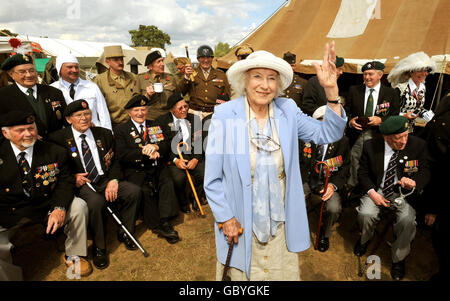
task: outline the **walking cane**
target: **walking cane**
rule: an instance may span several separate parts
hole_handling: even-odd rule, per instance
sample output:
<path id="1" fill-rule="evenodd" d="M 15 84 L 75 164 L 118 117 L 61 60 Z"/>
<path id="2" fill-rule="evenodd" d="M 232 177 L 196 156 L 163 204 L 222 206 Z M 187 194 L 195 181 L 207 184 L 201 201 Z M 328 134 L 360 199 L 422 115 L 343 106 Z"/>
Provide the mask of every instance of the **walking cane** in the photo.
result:
<path id="1" fill-rule="evenodd" d="M 315 166 L 315 170 L 319 175 L 320 173 L 319 166 L 322 165 L 324 165 L 326 174 L 324 185 L 324 190 L 323 194 L 325 194 L 327 190 L 329 175 L 329 167 L 326 162 L 322 161 L 318 162 L 317 162 Z M 325 203 L 325 202 L 323 199 L 321 203 L 321 208 L 319 218 L 318 230 L 317 231 L 316 238 L 314 246 L 314 249 L 317 250 L 319 241 L 320 230 L 321 228 L 323 211 Z"/>
<path id="2" fill-rule="evenodd" d="M 200 210 L 201 214 L 202 217 L 206 217 L 203 210 L 197 195 L 192 179 L 187 169 L 185 169 L 191 187 L 194 194 L 195 199 Z M 187 147 L 189 146 L 184 142 L 182 141 L 177 145 L 177 149 L 180 159 L 183 160 L 184 160 L 182 154 L 180 150 L 180 146 L 184 144 L 186 144 L 186 148 Z"/>
<path id="3" fill-rule="evenodd" d="M 222 281 L 231 281 L 231 278 L 227 275 L 230 267 L 229 265 L 230 263 L 232 253 L 234 246 L 234 240 L 231 240 L 227 255 L 226 262 L 224 268 L 222 277 Z M 240 236 L 243 232 L 243 228 L 239 228 L 239 234 Z M 223 226 L 221 223 L 218 226 L 219 230 L 221 230 Z"/>
<path id="4" fill-rule="evenodd" d="M 370 254 L 375 254 L 388 231 L 389 227 L 395 218 L 397 209 L 404 205 L 405 201 L 406 203 L 405 197 L 413 193 L 415 189 L 414 187 L 409 193 L 405 194 L 403 194 L 400 186 L 400 196 L 396 198 L 393 202 L 393 209 L 391 209 L 386 225 L 380 233 L 377 243 L 374 246 Z M 359 269 L 358 274 L 359 277 L 362 277 L 364 272 L 368 265 L 367 258 L 363 267 L 361 268 L 360 256 L 359 258 L 358 256 L 358 265 Z"/>
<path id="5" fill-rule="evenodd" d="M 148 257 L 149 255 L 148 253 L 141 245 L 133 236 L 122 223 L 120 220 L 114 213 L 108 205 L 107 208 L 106 206 L 107 209 L 111 214 L 116 221 L 131 239 L 138 247 L 141 251 L 143 253 L 144 257 Z"/>

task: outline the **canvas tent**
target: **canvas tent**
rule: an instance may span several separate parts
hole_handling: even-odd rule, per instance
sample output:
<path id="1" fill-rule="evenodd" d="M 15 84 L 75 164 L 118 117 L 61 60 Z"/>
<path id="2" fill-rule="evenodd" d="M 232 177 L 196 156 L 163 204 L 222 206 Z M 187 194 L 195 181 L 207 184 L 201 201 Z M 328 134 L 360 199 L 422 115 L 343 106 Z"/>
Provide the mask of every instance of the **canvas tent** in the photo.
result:
<path id="1" fill-rule="evenodd" d="M 450 74 L 450 42 L 448 38 L 450 25 L 450 0 L 397 0 L 393 1 L 381 0 L 289 0 L 282 6 L 265 22 L 238 44 L 249 43 L 256 50 L 267 50 L 279 56 L 288 51 L 295 53 L 298 61 L 303 60 L 301 64 L 297 64 L 297 72 L 309 74 L 315 73 L 311 64 L 313 60 L 321 60 L 325 43 L 334 40 L 336 44 L 337 54 L 345 58 L 346 62 L 344 71 L 350 73 L 361 73 L 361 67 L 366 61 L 376 59 L 384 62 L 386 66 L 385 72 L 388 73 L 398 61 L 415 52 L 423 51 L 433 58 L 437 63 L 439 72 Z M 236 61 L 233 50 L 218 60 L 218 66 L 226 69 Z"/>

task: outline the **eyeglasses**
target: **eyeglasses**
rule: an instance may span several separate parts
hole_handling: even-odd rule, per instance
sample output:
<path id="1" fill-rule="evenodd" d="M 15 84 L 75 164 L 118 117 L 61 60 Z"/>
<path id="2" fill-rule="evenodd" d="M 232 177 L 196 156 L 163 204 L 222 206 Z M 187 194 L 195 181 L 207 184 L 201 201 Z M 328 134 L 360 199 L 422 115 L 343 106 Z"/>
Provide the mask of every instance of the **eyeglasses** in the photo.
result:
<path id="1" fill-rule="evenodd" d="M 31 76 L 32 75 L 36 74 L 36 69 L 28 69 L 30 70 L 25 70 L 13 71 L 16 73 L 22 76 L 27 74 L 28 72 Z"/>
<path id="2" fill-rule="evenodd" d="M 274 140 L 269 136 L 257 133 L 255 136 L 250 138 L 250 141 L 259 149 L 269 152 L 273 152 L 279 150 L 281 147 L 279 143 Z"/>
<path id="3" fill-rule="evenodd" d="M 88 112 L 84 113 L 76 114 L 72 115 L 72 117 L 77 119 L 80 120 L 84 117 L 86 118 L 90 118 L 92 114 L 91 112 Z"/>
<path id="4" fill-rule="evenodd" d="M 181 106 L 176 108 L 177 111 L 187 110 L 189 107 L 189 105 L 185 104 L 187 105 L 183 105 Z"/>

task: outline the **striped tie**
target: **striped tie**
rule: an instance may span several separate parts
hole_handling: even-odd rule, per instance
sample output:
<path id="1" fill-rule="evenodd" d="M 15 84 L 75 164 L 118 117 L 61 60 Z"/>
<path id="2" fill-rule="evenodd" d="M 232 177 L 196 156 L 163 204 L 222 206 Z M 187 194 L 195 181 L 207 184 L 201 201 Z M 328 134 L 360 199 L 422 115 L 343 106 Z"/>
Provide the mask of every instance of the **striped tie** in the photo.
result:
<path id="1" fill-rule="evenodd" d="M 97 168 L 96 168 L 94 160 L 88 144 L 86 140 L 85 141 L 86 136 L 85 134 L 81 134 L 80 136 L 82 140 L 81 144 L 82 148 L 83 157 L 86 171 L 88 174 L 87 178 L 93 183 L 95 184 L 99 176 Z"/>
<path id="2" fill-rule="evenodd" d="M 384 182 L 383 191 L 384 196 L 386 199 L 391 196 L 394 192 L 394 180 L 396 172 L 396 161 L 398 157 L 398 151 L 394 151 L 393 155 L 392 155 L 388 164 L 388 168 L 387 168 Z"/>
<path id="3" fill-rule="evenodd" d="M 26 153 L 27 152 L 22 152 L 18 155 L 20 155 L 19 160 L 19 167 L 22 177 L 22 181 L 24 193 L 29 197 L 31 192 L 32 180 L 30 171 L 31 171 L 30 165 L 29 164 L 25 157 Z"/>

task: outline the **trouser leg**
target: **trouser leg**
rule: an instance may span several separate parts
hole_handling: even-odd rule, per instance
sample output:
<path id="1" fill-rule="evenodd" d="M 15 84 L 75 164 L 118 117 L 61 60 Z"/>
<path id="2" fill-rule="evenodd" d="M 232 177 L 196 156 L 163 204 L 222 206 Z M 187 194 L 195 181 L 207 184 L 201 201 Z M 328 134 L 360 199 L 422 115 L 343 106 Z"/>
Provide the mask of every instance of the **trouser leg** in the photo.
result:
<path id="1" fill-rule="evenodd" d="M 132 183 L 124 181 L 119 182 L 118 196 L 118 200 L 120 200 L 121 207 L 120 210 L 121 222 L 127 229 L 130 233 L 134 233 L 135 227 L 135 223 L 137 210 L 140 203 L 141 196 L 141 192 L 140 188 L 136 185 Z"/>
<path id="2" fill-rule="evenodd" d="M 11 252 L 11 248 L 14 246 L 10 242 L 10 237 L 12 236 L 9 230 L 0 226 L 0 281 L 23 281 L 22 268 L 18 266 L 13 264 Z"/>
<path id="3" fill-rule="evenodd" d="M 366 130 L 365 132 L 361 133 L 359 137 L 357 139 L 351 150 L 350 159 L 350 173 L 349 178 L 347 182 L 348 185 L 352 187 L 356 187 L 358 183 L 358 177 L 357 173 L 358 173 L 360 159 L 362 154 L 363 146 L 364 142 L 368 140 L 372 139 L 373 134 L 371 130 Z"/>
<path id="4" fill-rule="evenodd" d="M 331 233 L 331 229 L 333 225 L 337 220 L 342 210 L 341 202 L 341 198 L 339 194 L 335 192 L 330 199 L 327 200 L 325 204 L 325 213 L 323 225 L 324 229 L 325 237 L 329 238 Z"/>
<path id="5" fill-rule="evenodd" d="M 87 256 L 87 231 L 89 214 L 89 210 L 86 202 L 82 198 L 75 197 L 72 202 L 71 205 L 66 213 L 64 232 L 67 237 L 65 243 L 65 251 L 67 256 L 75 255 L 80 256 Z"/>
<path id="6" fill-rule="evenodd" d="M 105 236 L 104 213 L 106 206 L 106 201 L 104 197 L 104 193 L 95 192 L 90 188 L 86 185 L 83 185 L 79 192 L 79 196 L 87 203 L 89 214 L 89 227 L 92 231 L 94 244 L 101 249 L 106 249 Z"/>
<path id="7" fill-rule="evenodd" d="M 393 226 L 393 231 L 396 238 L 392 245 L 392 260 L 394 263 L 400 261 L 404 259 L 409 255 L 411 247 L 411 243 L 415 236 L 416 230 L 416 212 L 412 206 L 405 202 L 403 206 L 397 209 L 396 215 L 397 219 L 395 224 Z"/>
<path id="8" fill-rule="evenodd" d="M 379 214 L 380 210 L 378 207 L 367 194 L 366 194 L 361 197 L 360 201 L 360 205 L 356 209 L 358 213 L 357 219 L 361 230 L 361 243 L 363 244 L 370 240 L 373 236 L 375 228 L 380 219 L 379 218 Z"/>
<path id="9" fill-rule="evenodd" d="M 174 165 L 169 165 L 168 168 L 171 177 L 173 182 L 179 204 L 181 206 L 188 205 L 188 201 L 185 194 L 186 185 L 187 179 L 187 175 L 185 170 L 180 169 Z"/>
<path id="10" fill-rule="evenodd" d="M 142 198 L 143 218 L 145 223 L 149 229 L 155 229 L 159 225 L 160 221 L 159 209 L 158 198 L 147 183 L 144 183 L 141 188 L 142 194 Z"/>
<path id="11" fill-rule="evenodd" d="M 177 198 L 175 192 L 174 184 L 167 166 L 163 166 L 160 172 L 158 184 L 159 204 L 159 210 L 160 218 L 165 219 L 173 217 L 178 214 L 178 209 Z"/>

